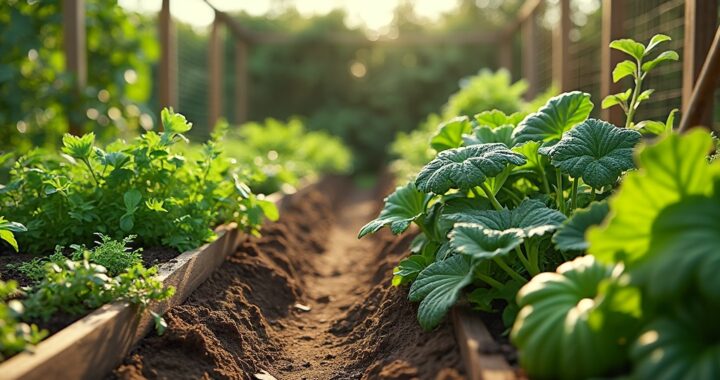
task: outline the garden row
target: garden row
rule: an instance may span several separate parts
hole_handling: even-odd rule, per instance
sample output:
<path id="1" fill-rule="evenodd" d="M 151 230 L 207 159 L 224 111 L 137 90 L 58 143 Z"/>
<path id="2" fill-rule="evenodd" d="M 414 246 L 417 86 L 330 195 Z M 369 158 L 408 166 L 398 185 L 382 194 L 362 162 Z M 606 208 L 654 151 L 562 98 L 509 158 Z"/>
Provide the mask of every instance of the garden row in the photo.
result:
<path id="1" fill-rule="evenodd" d="M 594 106 L 588 94 L 575 91 L 552 97 L 534 112 L 532 105 L 517 100 L 504 110 L 494 109 L 469 116 L 461 115 L 444 122 L 435 130 L 426 127 L 412 136 L 404 136 L 394 145 L 403 158 L 394 167 L 407 174 L 417 167 L 411 181 L 387 197 L 383 212 L 360 231 L 360 238 L 387 226 L 395 234 L 404 233 L 414 224 L 420 232 L 411 246 L 411 254 L 394 269 L 393 285 L 409 285 L 409 300 L 419 302 L 417 318 L 423 329 L 434 329 L 458 301 L 484 313 L 500 315 L 518 354 L 520 368 L 532 378 L 565 379 L 632 376 L 639 379 L 718 378 L 718 332 L 711 320 L 720 305 L 720 285 L 715 274 L 720 268 L 716 247 L 720 204 L 715 187 L 720 173 L 712 155 L 717 142 L 703 128 L 681 135 L 673 130 L 674 109 L 665 121 L 634 120 L 637 109 L 654 91 L 642 87 L 647 75 L 663 62 L 679 59 L 675 51 L 656 52 L 669 37 L 656 34 L 647 46 L 629 39 L 613 41 L 610 46 L 629 56 L 613 70 L 614 81 L 633 80 L 627 91 L 604 98 L 602 108 L 621 107 L 627 119 L 623 128 L 589 117 Z M 473 80 L 470 86 L 450 100 L 450 105 L 471 96 Z M 507 86 L 485 89 L 495 94 L 523 93 Z M 494 107 L 493 99 L 476 97 L 486 110 Z M 490 83 L 493 75 L 485 73 L 474 80 Z M 430 141 L 430 148 L 420 145 L 425 135 Z M 495 338 L 507 339 L 499 328 Z"/>
<path id="2" fill-rule="evenodd" d="M 348 170 L 350 162 L 349 152 L 338 140 L 323 133 L 306 132 L 297 120 L 285 124 L 269 119 L 266 124 L 275 133 L 266 135 L 259 132 L 264 126 L 253 123 L 227 135 L 227 127 L 220 125 L 211 140 L 200 146 L 189 144 L 183 134 L 192 128 L 183 116 L 164 109 L 162 116 L 164 132 L 147 132 L 129 142 L 118 139 L 99 148 L 94 135 L 64 136 L 61 153 L 38 149 L 22 156 L 3 155 L 4 167 L 9 167 L 6 185 L 0 187 L 0 239 L 4 240 L 0 286 L 1 358 L 6 359 L 27 350 L 3 365 L 5 373 L 16 377 L 43 376 L 51 370 L 73 377 L 92 377 L 110 369 L 153 324 L 160 335 L 167 328 L 161 314 L 170 307 L 180 303 L 233 251 L 243 233 L 258 235 L 264 219 L 277 220 L 278 210 L 273 200 L 261 193 L 293 191 L 293 187 L 322 173 Z M 50 364 L 36 365 L 48 359 Z"/>

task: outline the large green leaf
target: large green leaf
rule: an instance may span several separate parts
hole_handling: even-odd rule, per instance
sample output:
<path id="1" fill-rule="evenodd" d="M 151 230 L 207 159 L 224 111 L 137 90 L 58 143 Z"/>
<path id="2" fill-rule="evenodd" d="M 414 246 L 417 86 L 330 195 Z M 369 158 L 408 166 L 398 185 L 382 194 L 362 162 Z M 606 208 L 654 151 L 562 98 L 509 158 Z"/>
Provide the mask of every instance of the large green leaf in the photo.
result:
<path id="1" fill-rule="evenodd" d="M 644 45 L 631 39 L 619 39 L 611 42 L 609 46 L 614 49 L 621 51 L 629 55 L 639 61 L 641 60 L 645 54 L 646 49 Z"/>
<path id="2" fill-rule="evenodd" d="M 707 155 L 713 146 L 712 136 L 706 131 L 698 129 L 683 135 L 670 134 L 658 143 L 639 149 L 637 156 L 639 170 L 626 174 L 618 193 L 610 199 L 610 217 L 604 225 L 590 228 L 587 234 L 589 245 L 589 252 L 603 262 L 613 262 L 622 261 L 631 266 L 646 256 L 651 243 L 652 227 L 657 217 L 663 209 L 694 195 L 710 195 L 713 188 L 713 175 L 718 172 L 718 166 L 708 164 Z"/>
<path id="3" fill-rule="evenodd" d="M 457 222 L 474 223 L 481 225 L 488 229 L 499 231 L 504 231 L 518 229 L 521 231 L 523 237 L 528 237 L 541 236 L 558 228 L 566 218 L 563 214 L 556 210 L 547 207 L 541 202 L 537 200 L 525 199 L 515 209 L 491 210 L 468 210 L 464 213 L 451 214 L 446 216 L 449 219 Z"/>
<path id="4" fill-rule="evenodd" d="M 492 143 L 501 143 L 510 148 L 516 145 L 513 136 L 514 125 L 503 125 L 493 128 L 486 126 L 481 126 L 474 128 L 472 135 L 463 135 L 464 146 Z"/>
<path id="5" fill-rule="evenodd" d="M 468 255 L 476 259 L 491 259 L 499 255 L 504 255 L 510 252 L 523 242 L 523 234 L 522 230 L 516 229 L 510 229 L 502 231 L 487 229 L 483 225 L 472 223 L 456 223 L 449 236 L 450 240 L 450 246 L 457 252 Z"/>
<path id="6" fill-rule="evenodd" d="M 389 225 L 393 234 L 398 234 L 404 232 L 416 218 L 420 217 L 425 211 L 426 206 L 431 197 L 430 195 L 420 192 L 413 183 L 409 183 L 403 187 L 399 187 L 391 194 L 385 198 L 385 205 L 379 216 L 375 219 L 368 223 L 360 230 L 358 238 L 361 238 L 366 235 L 371 233 L 375 233 L 383 227 Z"/>
<path id="7" fill-rule="evenodd" d="M 473 268 L 470 257 L 463 255 L 455 255 L 443 261 L 436 261 L 421 272 L 410 288 L 409 299 L 414 302 L 420 301 L 417 318 L 422 328 L 428 331 L 440 323 L 449 310 L 458 300 L 461 290 L 472 282 Z"/>
<path id="8" fill-rule="evenodd" d="M 564 135 L 562 139 L 549 150 L 552 164 L 563 172 L 575 178 L 582 178 L 584 182 L 594 188 L 598 188 L 615 183 L 622 172 L 634 168 L 632 153 L 634 148 L 640 140 L 641 134 L 637 131 L 616 127 L 609 123 L 595 119 L 588 119 Z"/>
<path id="9" fill-rule="evenodd" d="M 640 303 L 639 292 L 631 288 L 617 285 L 619 273 L 610 267 L 599 264 L 592 256 L 584 256 L 563 264 L 558 268 L 556 273 L 547 272 L 537 275 L 518 292 L 517 301 L 521 309 L 512 330 L 511 339 L 518 349 L 522 366 L 530 378 L 547 379 L 584 379 L 600 377 L 623 367 L 627 359 L 627 347 L 636 332 Z"/>
<path id="10" fill-rule="evenodd" d="M 593 108 L 593 103 L 591 102 L 589 94 L 577 91 L 573 91 L 559 95 L 550 99 L 538 112 L 529 115 L 520 123 L 515 131 L 515 136 L 517 143 L 521 143 L 529 141 L 539 141 L 547 144 L 551 144 L 561 139 L 564 132 L 569 130 L 586 119 L 589 115 Z"/>
<path id="11" fill-rule="evenodd" d="M 414 280 L 422 270 L 424 270 L 433 261 L 422 255 L 412 255 L 399 262 L 398 266 L 394 268 L 393 272 L 392 285 L 397 286 L 408 283 Z"/>
<path id="12" fill-rule="evenodd" d="M 523 113 L 518 112 L 508 115 L 503 112 L 499 110 L 495 109 L 496 110 L 486 111 L 482 112 L 475 115 L 474 118 L 475 123 L 479 126 L 486 126 L 490 128 L 496 128 L 505 125 L 512 125 L 514 128 L 523 118 Z"/>
<path id="13" fill-rule="evenodd" d="M 431 147 L 438 152 L 462 146 L 463 140 L 462 135 L 472 133 L 472 128 L 469 119 L 464 116 L 460 116 L 452 119 L 441 124 L 437 132 L 431 139 Z"/>
<path id="14" fill-rule="evenodd" d="M 421 170 L 415 182 L 419 190 L 429 193 L 443 194 L 453 187 L 465 191 L 480 185 L 489 177 L 493 177 L 499 174 L 509 165 L 522 165 L 526 162 L 523 156 L 508 149 L 504 144 L 491 144 L 477 145 L 447 150 L 442 152 Z"/>
<path id="15" fill-rule="evenodd" d="M 592 226 L 601 224 L 609 212 L 609 207 L 607 202 L 593 202 L 586 208 L 577 210 L 559 227 L 552 240 L 557 249 L 564 251 L 585 251 L 588 247 L 588 243 L 585 238 L 586 231 Z"/>

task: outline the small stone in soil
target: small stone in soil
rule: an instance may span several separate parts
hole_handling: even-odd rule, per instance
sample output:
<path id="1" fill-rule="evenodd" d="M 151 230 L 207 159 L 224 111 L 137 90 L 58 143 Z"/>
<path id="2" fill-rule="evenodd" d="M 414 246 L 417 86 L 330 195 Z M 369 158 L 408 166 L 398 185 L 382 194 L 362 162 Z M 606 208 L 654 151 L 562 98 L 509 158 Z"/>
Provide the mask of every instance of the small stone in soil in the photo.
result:
<path id="1" fill-rule="evenodd" d="M 310 368 L 311 367 L 311 363 L 307 361 L 306 361 L 301 365 L 306 368 Z"/>
<path id="2" fill-rule="evenodd" d="M 336 356 L 332 354 L 327 354 L 325 357 L 325 359 L 330 360 L 330 359 L 334 359 Z"/>
<path id="3" fill-rule="evenodd" d="M 302 340 L 309 341 L 314 339 L 314 338 L 308 335 L 304 335 L 299 338 Z"/>
<path id="4" fill-rule="evenodd" d="M 297 303 L 293 306 L 297 309 L 304 312 L 308 312 L 311 311 L 312 308 L 310 306 L 298 303 Z"/>
<path id="5" fill-rule="evenodd" d="M 333 298 L 332 297 L 328 295 L 324 295 L 316 299 L 317 302 L 326 304 L 327 303 L 331 302 Z"/>
<path id="6" fill-rule="evenodd" d="M 259 380 L 277 380 L 277 379 L 266 371 L 264 370 L 263 370 L 259 373 L 254 374 L 254 377 Z"/>

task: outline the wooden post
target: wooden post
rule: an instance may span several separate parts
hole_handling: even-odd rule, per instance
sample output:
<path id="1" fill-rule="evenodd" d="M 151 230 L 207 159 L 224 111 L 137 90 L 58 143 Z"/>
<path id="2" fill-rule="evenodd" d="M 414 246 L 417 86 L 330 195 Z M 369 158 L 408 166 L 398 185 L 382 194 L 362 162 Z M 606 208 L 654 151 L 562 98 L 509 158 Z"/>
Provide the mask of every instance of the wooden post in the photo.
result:
<path id="1" fill-rule="evenodd" d="M 560 19 L 554 31 L 555 36 L 553 50 L 553 80 L 555 85 L 562 92 L 571 90 L 569 68 L 569 37 L 571 25 L 570 12 L 570 0 L 560 0 L 559 6 L 560 14 Z"/>
<path id="2" fill-rule="evenodd" d="M 717 22 L 717 2 L 712 0 L 685 0 L 685 34 L 683 50 L 682 114 L 687 113 L 693 90 L 713 40 Z M 703 125 L 711 127 L 713 122 L 712 103 L 705 110 L 699 119 L 695 120 L 696 125 Z"/>
<path id="3" fill-rule="evenodd" d="M 211 132 L 221 115 L 222 109 L 222 83 L 223 61 L 223 41 L 221 37 L 221 22 L 217 12 L 216 12 L 211 31 L 209 45 L 208 69 L 209 71 L 209 101 L 208 105 L 209 111 L 208 127 Z"/>
<path id="4" fill-rule="evenodd" d="M 248 66 L 247 62 L 248 58 L 247 44 L 243 41 L 235 37 L 235 74 L 236 84 L 235 82 L 236 99 L 235 120 L 237 124 L 241 124 L 247 121 L 248 113 Z"/>
<path id="5" fill-rule="evenodd" d="M 534 98 L 539 92 L 539 81 L 537 65 L 538 49 L 538 27 L 534 11 L 523 21 L 521 26 L 522 38 L 522 66 L 523 76 L 529 85 L 525 95 L 528 100 Z"/>
<path id="6" fill-rule="evenodd" d="M 498 39 L 497 44 L 500 50 L 498 55 L 499 59 L 498 64 L 499 68 L 503 68 L 509 71 L 512 77 L 513 65 L 513 48 L 514 32 L 502 34 L 500 38 Z"/>
<path id="7" fill-rule="evenodd" d="M 159 68 L 159 100 L 161 109 L 167 107 L 175 107 L 177 103 L 177 65 L 176 44 L 172 22 L 170 11 L 170 0 L 163 0 L 161 10 L 159 16 L 159 32 L 161 48 L 161 56 Z M 158 131 L 163 129 L 162 123 L 158 123 Z"/>
<path id="8" fill-rule="evenodd" d="M 613 83 L 612 78 L 612 72 L 617 63 L 623 61 L 623 56 L 621 52 L 609 48 L 610 42 L 617 39 L 623 38 L 624 8 L 625 4 L 625 0 L 603 0 L 602 4 L 601 73 L 600 83 L 601 91 L 601 99 L 611 94 L 621 92 L 622 88 L 618 83 Z M 603 119 L 617 126 L 623 126 L 624 122 L 625 116 L 621 108 L 617 106 L 602 110 L 601 114 Z"/>
<path id="9" fill-rule="evenodd" d="M 687 105 L 687 109 L 684 113 L 680 125 L 680 130 L 686 130 L 696 126 L 702 125 L 704 115 L 713 108 L 714 94 L 717 86 L 718 76 L 720 76 L 720 28 L 718 28 L 710 50 L 704 63 L 690 99 Z M 712 127 L 712 125 L 707 126 Z"/>
<path id="10" fill-rule="evenodd" d="M 86 33 L 85 26 L 85 4 L 84 0 L 63 0 L 62 5 L 63 29 L 63 45 L 65 57 L 66 70 L 72 74 L 75 80 L 74 86 L 75 96 L 80 100 L 82 97 L 82 92 L 87 83 Z M 84 112 L 71 112 L 76 110 L 71 109 L 68 113 L 69 131 L 72 134 L 77 135 L 81 133 L 82 118 L 84 117 Z"/>

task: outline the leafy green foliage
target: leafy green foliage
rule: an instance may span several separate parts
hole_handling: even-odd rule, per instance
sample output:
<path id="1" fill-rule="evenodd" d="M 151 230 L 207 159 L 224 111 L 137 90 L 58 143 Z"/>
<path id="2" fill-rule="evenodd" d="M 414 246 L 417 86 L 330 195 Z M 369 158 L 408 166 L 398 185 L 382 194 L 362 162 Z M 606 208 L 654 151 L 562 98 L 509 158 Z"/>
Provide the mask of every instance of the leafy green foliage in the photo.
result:
<path id="1" fill-rule="evenodd" d="M 3 360 L 15 354 L 28 349 L 42 340 L 47 335 L 47 331 L 39 329 L 36 325 L 23 323 L 20 320 L 24 312 L 23 304 L 17 300 L 7 300 L 18 292 L 17 285 L 14 281 L 0 282 L 0 360 Z"/>
<path id="2" fill-rule="evenodd" d="M 581 178 L 587 184 L 594 188 L 614 184 L 622 173 L 634 167 L 632 155 L 633 149 L 640 139 L 641 135 L 636 131 L 618 128 L 609 123 L 594 119 L 588 119 L 564 135 L 560 142 L 550 148 L 549 152 L 552 164 L 564 172 L 575 178 Z"/>
<path id="3" fill-rule="evenodd" d="M 589 94 L 577 91 L 573 91 L 559 95 L 550 99 L 538 112 L 529 115 L 520 123 L 515 131 L 515 139 L 520 143 L 531 141 L 539 141 L 545 144 L 552 144 L 562 138 L 564 132 L 568 131 L 586 119 L 594 107 Z"/>
<path id="4" fill-rule="evenodd" d="M 409 183 L 402 187 L 398 187 L 395 192 L 385 198 L 385 205 L 379 216 L 374 220 L 365 225 L 359 232 L 359 238 L 371 233 L 375 233 L 384 226 L 388 225 L 394 234 L 398 234 L 404 232 L 414 220 L 423 214 L 430 199 L 430 196 L 417 190 L 416 186 L 412 183 Z"/>
<path id="5" fill-rule="evenodd" d="M 586 208 L 576 210 L 571 217 L 566 220 L 558 229 L 553 238 L 553 242 L 558 249 L 564 251 L 583 251 L 587 249 L 589 245 L 585 238 L 585 234 L 590 227 L 600 225 L 609 213 L 609 207 L 607 202 L 593 202 Z"/>
<path id="6" fill-rule="evenodd" d="M 200 149 L 184 154 L 178 145 L 185 137 L 177 131 L 187 131 L 190 127 L 184 118 L 168 110 L 163 110 L 163 118 L 168 124 L 163 133 L 148 132 L 130 142 L 119 140 L 109 144 L 103 149 L 94 145 L 92 135 L 77 137 L 66 135 L 63 150 L 67 155 L 62 158 L 39 151 L 18 158 L 10 173 L 10 181 L 0 193 L 0 204 L 3 208 L 12 209 L 15 219 L 27 227 L 27 231 L 17 237 L 23 248 L 34 253 L 45 253 L 52 250 L 55 245 L 90 244 L 94 235 L 99 232 L 113 239 L 121 239 L 129 234 L 137 235 L 138 244 L 145 246 L 169 246 L 182 251 L 196 247 L 214 238 L 213 227 L 220 223 L 234 221 L 243 229 L 256 232 L 265 214 L 271 215 L 276 213 L 272 204 L 258 199 L 252 193 L 248 192 L 231 166 L 231 162 L 218 147 L 219 134 Z"/>
<path id="7" fill-rule="evenodd" d="M 451 306 L 455 304 L 462 289 L 472 281 L 472 267 L 470 258 L 463 255 L 457 255 L 443 261 L 439 261 L 430 265 L 421 272 L 410 288 L 409 299 L 415 302 L 421 301 L 418 311 L 418 320 L 422 328 L 429 331 L 440 322 Z"/>
<path id="8" fill-rule="evenodd" d="M 222 140 L 221 146 L 229 157 L 235 158 L 248 180 L 248 185 L 253 191 L 264 194 L 269 194 L 283 190 L 287 190 L 287 186 L 298 186 L 301 179 L 332 173 L 345 173 L 352 169 L 352 154 L 340 139 L 322 131 L 308 131 L 299 119 L 294 118 L 284 122 L 269 118 L 263 123 L 249 123 L 239 126 L 237 130 Z"/>
<path id="9" fill-rule="evenodd" d="M 636 112 L 642 102 L 649 99 L 654 90 L 642 91 L 642 85 L 650 71 L 663 62 L 678 61 L 679 55 L 674 51 L 663 51 L 653 59 L 650 58 L 651 52 L 660 44 L 672 39 L 668 36 L 659 34 L 652 37 L 647 46 L 630 39 L 623 39 L 612 41 L 610 47 L 625 53 L 633 59 L 619 62 L 613 71 L 613 81 L 617 82 L 627 77 L 632 77 L 635 87 L 624 92 L 607 96 L 602 103 L 603 109 L 615 106 L 620 106 L 626 115 L 626 129 L 635 127 L 633 119 Z M 657 130 L 656 124 L 650 127 Z"/>
<path id="10" fill-rule="evenodd" d="M 18 244 L 13 233 L 24 232 L 28 230 L 22 224 L 15 222 L 8 221 L 4 217 L 0 216 L 0 240 L 4 241 L 11 245 L 17 252 L 19 248 Z"/>
<path id="11" fill-rule="evenodd" d="M 526 163 L 524 157 L 510 150 L 502 144 L 485 144 L 447 150 L 442 152 L 422 169 L 417 177 L 416 182 L 418 189 L 424 192 L 432 192 L 436 194 L 443 194 L 453 187 L 465 191 L 481 185 L 489 177 L 493 177 L 499 174 L 509 165 L 522 165 Z"/>
<path id="12" fill-rule="evenodd" d="M 606 297 L 601 288 L 611 286 L 611 281 L 619 281 L 618 276 L 611 268 L 598 263 L 592 256 L 585 256 L 561 265 L 555 273 L 540 273 L 518 292 L 518 303 L 521 309 L 512 331 L 512 340 L 519 350 L 521 364 L 530 377 L 539 378 L 577 379 L 601 376 L 622 367 L 626 363 L 628 344 L 636 332 L 640 298 L 637 292 L 629 294 L 627 289 L 623 290 L 622 308 L 618 308 L 612 297 Z"/>
<path id="13" fill-rule="evenodd" d="M 142 263 L 141 249 L 132 250 L 126 246 L 132 242 L 135 237 L 134 235 L 129 236 L 120 241 L 114 240 L 107 236 L 98 233 L 100 240 L 96 242 L 97 246 L 90 250 L 82 246 L 72 245 L 73 251 L 71 255 L 72 259 L 77 261 L 87 257 L 89 262 L 105 267 L 109 276 L 116 276 L 124 272 L 129 268 Z"/>
<path id="14" fill-rule="evenodd" d="M 471 223 L 456 223 L 450 235 L 450 246 L 457 252 L 470 255 L 473 259 L 491 259 L 499 255 L 506 255 L 522 243 L 523 239 L 522 232 L 518 229 L 511 229 L 500 231 L 485 228 L 483 225 Z"/>
<path id="15" fill-rule="evenodd" d="M 66 260 L 63 264 L 47 263 L 45 269 L 45 276 L 42 281 L 34 286 L 23 303 L 26 310 L 23 318 L 46 320 L 56 313 L 61 312 L 73 315 L 80 315 L 113 301 L 126 301 L 132 304 L 140 306 L 141 310 L 152 301 L 164 300 L 172 296 L 175 288 L 164 288 L 161 282 L 154 278 L 157 272 L 157 268 L 146 269 L 140 264 L 135 264 L 122 273 L 115 277 L 108 276 L 107 271 L 102 265 L 90 263 L 86 257 L 79 261 Z"/>
<path id="16" fill-rule="evenodd" d="M 430 144 L 432 148 L 439 152 L 449 149 L 460 147 L 463 142 L 463 135 L 471 132 L 472 130 L 469 119 L 465 116 L 459 116 L 441 124 L 440 124 L 436 133 L 430 140 Z"/>

